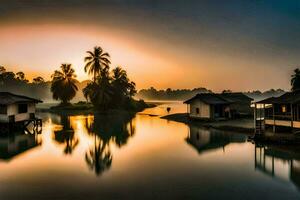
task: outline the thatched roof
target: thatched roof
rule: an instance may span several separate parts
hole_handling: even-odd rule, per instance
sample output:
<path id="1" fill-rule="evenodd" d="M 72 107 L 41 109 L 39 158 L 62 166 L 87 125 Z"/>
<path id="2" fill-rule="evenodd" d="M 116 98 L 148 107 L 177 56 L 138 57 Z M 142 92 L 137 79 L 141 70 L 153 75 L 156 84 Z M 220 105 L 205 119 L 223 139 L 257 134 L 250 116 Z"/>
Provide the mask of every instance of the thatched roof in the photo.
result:
<path id="1" fill-rule="evenodd" d="M 42 101 L 37 99 L 32 98 L 20 95 L 13 94 L 8 92 L 0 92 L 0 105 L 7 105 L 17 103 L 26 103 L 30 102 L 37 103 L 42 103 Z"/>
<path id="2" fill-rule="evenodd" d="M 190 104 L 193 100 L 198 99 L 207 104 L 213 105 L 224 104 L 228 104 L 240 102 L 245 102 L 247 103 L 252 101 L 253 99 L 247 96 L 242 93 L 223 93 L 219 94 L 211 93 L 200 93 L 193 97 L 194 98 L 189 99 L 183 103 Z"/>

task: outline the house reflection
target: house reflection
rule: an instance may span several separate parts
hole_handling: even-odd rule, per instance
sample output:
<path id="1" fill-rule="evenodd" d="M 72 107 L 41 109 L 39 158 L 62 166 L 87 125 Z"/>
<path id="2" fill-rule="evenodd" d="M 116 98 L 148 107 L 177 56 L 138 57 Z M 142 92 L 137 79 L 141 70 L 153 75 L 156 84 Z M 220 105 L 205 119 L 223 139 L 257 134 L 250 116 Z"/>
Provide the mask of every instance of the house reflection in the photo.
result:
<path id="1" fill-rule="evenodd" d="M 292 147 L 276 147 L 272 146 L 255 144 L 255 151 L 254 156 L 255 166 L 255 170 L 259 170 L 259 171 L 272 177 L 284 180 L 291 181 L 300 191 L 300 156 L 299 149 L 295 149 Z"/>
<path id="2" fill-rule="evenodd" d="M 27 151 L 36 147 L 40 146 L 42 143 L 40 135 L 36 134 L 26 134 L 22 132 L 18 133 L 15 133 L 8 136 L 1 136 L 0 139 L 0 159 L 7 161 L 9 161 L 15 157 Z"/>
<path id="3" fill-rule="evenodd" d="M 193 125 L 189 125 L 189 133 L 185 141 L 198 151 L 199 154 L 209 151 L 220 149 L 224 149 L 222 150 L 225 151 L 225 146 L 231 143 L 242 143 L 246 141 L 246 136 L 238 134 L 230 134 L 230 133 L 214 129 L 207 129 Z"/>
<path id="4" fill-rule="evenodd" d="M 126 144 L 127 144 L 129 138 L 135 134 L 135 126 L 132 120 L 135 115 L 127 114 L 122 114 L 112 114 L 104 115 L 96 114 L 91 122 L 89 119 L 86 119 L 86 128 L 88 131 L 88 133 L 94 137 L 94 141 L 92 146 L 88 150 L 85 155 L 86 162 L 90 169 L 94 171 L 96 175 L 100 175 L 111 167 L 113 157 L 111 152 L 110 147 L 113 144 L 117 145 L 120 148 Z"/>
<path id="5" fill-rule="evenodd" d="M 59 130 L 54 131 L 54 140 L 58 143 L 64 145 L 64 150 L 62 151 L 66 154 L 72 154 L 72 153 L 78 144 L 79 143 L 79 139 L 75 135 L 73 127 L 71 125 L 70 120 L 70 116 L 66 115 L 60 115 L 60 123 L 62 126 L 63 127 Z"/>

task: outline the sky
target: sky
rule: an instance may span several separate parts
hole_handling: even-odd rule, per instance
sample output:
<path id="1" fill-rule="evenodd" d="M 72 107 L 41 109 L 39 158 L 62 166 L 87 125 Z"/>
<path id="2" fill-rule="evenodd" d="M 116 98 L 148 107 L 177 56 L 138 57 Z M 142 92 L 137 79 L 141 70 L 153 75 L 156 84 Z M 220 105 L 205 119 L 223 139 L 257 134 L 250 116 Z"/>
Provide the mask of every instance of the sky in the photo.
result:
<path id="1" fill-rule="evenodd" d="M 171 88 L 188 88 L 205 87 L 214 91 L 221 91 L 226 88 L 234 91 L 265 90 L 272 88 L 290 89 L 290 79 L 293 69 L 300 65 L 300 0 L 228 0 L 224 1 L 216 0 L 45 0 L 2 0 L 0 7 L 0 64 L 13 71 L 23 71 L 29 79 L 38 76 L 42 76 L 49 81 L 54 70 L 58 69 L 61 63 L 71 63 L 75 69 L 79 80 L 83 81 L 91 77 L 84 73 L 84 59 L 87 50 L 92 50 L 94 46 L 100 46 L 111 55 L 112 63 L 111 67 L 120 66 L 127 70 L 129 77 L 136 82 L 138 89 L 153 87 L 160 89 Z"/>

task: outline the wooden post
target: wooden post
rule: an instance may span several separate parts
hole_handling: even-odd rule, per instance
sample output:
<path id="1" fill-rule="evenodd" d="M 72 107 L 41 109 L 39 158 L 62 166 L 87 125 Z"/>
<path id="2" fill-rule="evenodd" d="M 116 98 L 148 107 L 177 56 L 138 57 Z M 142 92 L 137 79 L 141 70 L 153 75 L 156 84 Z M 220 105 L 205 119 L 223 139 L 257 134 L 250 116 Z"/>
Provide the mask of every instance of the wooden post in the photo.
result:
<path id="1" fill-rule="evenodd" d="M 255 171 L 257 167 L 257 150 L 256 143 L 254 148 L 255 150 L 255 163 L 254 161 L 255 165 Z"/>
<path id="2" fill-rule="evenodd" d="M 265 113 L 266 115 L 265 108 L 265 104 L 263 104 L 263 120 L 261 122 L 261 129 L 262 127 L 264 131 L 265 129 L 265 116 L 266 118 Z M 263 121 L 263 125 L 262 123 Z"/>
<path id="3" fill-rule="evenodd" d="M 272 175 L 273 177 L 275 173 L 274 166 L 274 156 L 272 156 Z"/>
<path id="4" fill-rule="evenodd" d="M 273 133 L 277 132 L 276 131 L 275 120 L 275 106 L 276 105 L 272 104 L 273 116 Z"/>
<path id="5" fill-rule="evenodd" d="M 256 111 L 257 105 L 255 102 L 254 109 L 254 124 L 255 134 L 257 130 L 256 129 Z"/>
<path id="6" fill-rule="evenodd" d="M 296 110 L 297 108 L 296 113 L 297 117 L 296 115 L 296 121 L 299 121 L 299 105 L 297 104 Z"/>
<path id="7" fill-rule="evenodd" d="M 292 103 L 290 104 L 291 110 L 291 127 L 293 131 L 293 108 Z"/>

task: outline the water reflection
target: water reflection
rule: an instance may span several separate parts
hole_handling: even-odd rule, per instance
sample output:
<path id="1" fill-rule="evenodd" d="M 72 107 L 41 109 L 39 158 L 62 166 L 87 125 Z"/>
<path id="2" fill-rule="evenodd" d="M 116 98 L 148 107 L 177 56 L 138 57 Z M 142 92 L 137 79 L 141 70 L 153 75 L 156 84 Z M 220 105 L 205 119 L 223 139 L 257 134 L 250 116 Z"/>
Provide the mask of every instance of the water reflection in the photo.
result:
<path id="1" fill-rule="evenodd" d="M 113 158 L 111 150 L 111 145 L 115 145 L 120 148 L 127 144 L 129 138 L 135 135 L 135 123 L 133 120 L 134 115 L 127 113 L 116 113 L 114 114 L 104 115 L 98 114 L 86 116 L 81 116 L 59 115 L 59 120 L 55 116 L 56 121 L 50 121 L 54 124 L 58 122 L 59 128 L 53 131 L 54 141 L 65 146 L 63 152 L 66 154 L 71 154 L 79 144 L 79 138 L 93 140 L 84 153 L 85 160 L 90 170 L 94 171 L 96 175 L 100 175 L 111 167 Z M 78 134 L 82 134 L 80 138 Z"/>
<path id="2" fill-rule="evenodd" d="M 73 127 L 71 125 L 70 120 L 70 116 L 66 115 L 60 115 L 60 119 L 61 129 L 55 130 L 54 133 L 54 140 L 60 144 L 63 144 L 64 146 L 64 153 L 67 154 L 72 154 L 72 153 L 78 144 L 79 143 L 79 139 L 75 136 Z"/>
<path id="3" fill-rule="evenodd" d="M 118 114 L 106 116 L 100 115 L 58 115 L 43 113 L 43 133 L 39 136 L 41 140 L 34 140 L 34 135 L 25 135 L 27 142 L 24 149 L 32 149 L 16 157 L 10 162 L 0 162 L 0 199 L 39 199 L 44 196 L 50 199 L 78 199 L 95 198 L 100 196 L 104 199 L 237 199 L 299 199 L 300 195 L 299 186 L 300 165 L 297 150 L 292 153 L 288 150 L 265 146 L 258 146 L 246 141 L 246 135 L 208 129 L 183 124 L 145 115 L 132 115 Z M 0 139 L 1 149 L 5 142 L 9 145 L 9 138 Z M 18 146 L 21 140 L 15 138 L 11 145 Z M 11 155 L 23 152 L 19 146 L 17 150 L 11 151 Z M 274 156 L 274 171 L 272 176 L 272 156 Z M 271 173 L 262 171 L 265 162 L 265 169 L 270 169 Z M 33 147 L 40 145 L 40 141 L 44 141 L 40 148 Z M 259 154 L 259 147 L 265 147 Z M 127 180 L 125 184 L 119 180 Z M 146 112 L 151 114 L 150 109 Z M 260 170 L 258 164 L 262 166 Z M 254 148 L 257 152 L 256 156 Z"/>
<path id="4" fill-rule="evenodd" d="M 128 139 L 134 135 L 135 131 L 135 127 L 134 122 L 131 121 L 134 115 L 130 114 L 122 114 L 117 114 L 103 115 L 97 114 L 93 117 L 91 121 L 87 120 L 85 124 L 89 134 L 94 136 L 94 142 L 85 155 L 85 159 L 90 169 L 94 171 L 98 175 L 102 174 L 105 171 L 111 167 L 112 161 L 112 154 L 110 149 L 111 144 L 115 144 L 119 147 L 121 147 L 127 143 Z"/>
<path id="5" fill-rule="evenodd" d="M 10 136 L 1 136 L 0 139 L 0 159 L 7 161 L 11 160 L 12 159 L 16 156 L 36 147 L 40 146 L 42 143 L 41 139 L 38 134 L 25 134 L 25 132 L 17 132 L 19 133 L 15 133 L 8 135 Z"/>
<path id="6" fill-rule="evenodd" d="M 193 125 L 189 125 L 189 132 L 186 141 L 189 144 L 198 151 L 199 154 L 209 151 L 216 150 L 222 148 L 224 152 L 225 150 L 225 146 L 231 143 L 243 143 L 245 142 L 247 137 L 245 135 L 234 133 L 230 133 L 218 130 L 212 129 L 207 129 Z"/>
<path id="7" fill-rule="evenodd" d="M 135 133 L 135 127 L 134 122 L 132 122 L 134 115 L 126 113 L 122 113 L 124 114 L 97 115 L 97 113 L 94 117 L 94 120 L 88 129 L 93 131 L 88 132 L 90 133 L 88 134 L 97 135 L 105 144 L 114 143 L 119 147 L 121 147 L 127 143 L 128 139 L 134 135 Z"/>
<path id="8" fill-rule="evenodd" d="M 86 162 L 90 169 L 92 170 L 98 175 L 102 174 L 102 173 L 110 168 L 112 163 L 112 155 L 110 151 L 109 143 L 100 139 L 99 137 L 95 135 L 94 138 L 94 145 L 86 152 L 85 157 Z"/>
<path id="9" fill-rule="evenodd" d="M 262 172 L 267 175 L 277 179 L 284 180 L 289 180 L 300 190 L 300 157 L 299 148 L 291 147 L 279 147 L 259 144 L 255 144 L 255 156 L 254 160 L 255 164 L 255 170 Z"/>

